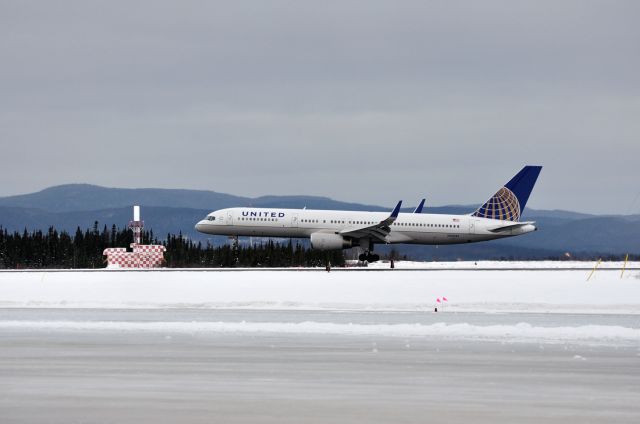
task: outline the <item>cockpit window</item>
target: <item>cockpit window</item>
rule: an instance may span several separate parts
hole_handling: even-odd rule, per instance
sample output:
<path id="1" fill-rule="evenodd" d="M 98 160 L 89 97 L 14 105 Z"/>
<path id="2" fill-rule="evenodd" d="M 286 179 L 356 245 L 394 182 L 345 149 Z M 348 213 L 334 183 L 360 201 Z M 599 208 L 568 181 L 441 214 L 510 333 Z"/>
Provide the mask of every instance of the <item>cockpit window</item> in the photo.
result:
<path id="1" fill-rule="evenodd" d="M 209 221 L 214 221 L 215 219 L 215 217 L 213 216 L 208 216 L 207 219 Z"/>

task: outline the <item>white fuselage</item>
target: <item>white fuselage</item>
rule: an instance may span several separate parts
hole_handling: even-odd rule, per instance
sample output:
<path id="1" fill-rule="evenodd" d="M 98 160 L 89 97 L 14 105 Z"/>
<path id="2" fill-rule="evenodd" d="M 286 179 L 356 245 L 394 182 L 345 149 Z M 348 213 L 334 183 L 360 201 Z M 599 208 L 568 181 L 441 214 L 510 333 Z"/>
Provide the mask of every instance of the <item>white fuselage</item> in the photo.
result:
<path id="1" fill-rule="evenodd" d="M 278 237 L 289 238 L 308 238 L 314 233 L 330 233 L 335 234 L 369 225 L 377 224 L 389 216 L 389 212 L 367 212 L 353 211 L 261 208 L 229 208 L 214 211 L 196 225 L 197 231 L 213 235 Z M 476 242 L 520 235 L 537 230 L 533 224 L 527 224 L 495 232 L 490 230 L 511 226 L 514 222 L 475 217 L 468 215 L 456 215 L 400 213 L 395 221 L 390 226 L 391 232 L 387 235 L 386 243 L 401 243 L 434 245 Z"/>

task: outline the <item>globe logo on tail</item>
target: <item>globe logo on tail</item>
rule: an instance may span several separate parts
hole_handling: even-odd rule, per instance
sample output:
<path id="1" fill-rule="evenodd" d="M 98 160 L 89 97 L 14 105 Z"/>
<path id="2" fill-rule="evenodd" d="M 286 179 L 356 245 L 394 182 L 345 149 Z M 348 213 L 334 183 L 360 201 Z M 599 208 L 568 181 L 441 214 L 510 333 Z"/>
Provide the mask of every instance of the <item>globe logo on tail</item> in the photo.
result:
<path id="1" fill-rule="evenodd" d="M 495 194 L 483 205 L 475 212 L 471 215 L 478 217 L 491 219 L 512 221 L 516 222 L 519 221 L 521 212 L 519 200 L 514 193 L 506 187 L 503 187 Z"/>

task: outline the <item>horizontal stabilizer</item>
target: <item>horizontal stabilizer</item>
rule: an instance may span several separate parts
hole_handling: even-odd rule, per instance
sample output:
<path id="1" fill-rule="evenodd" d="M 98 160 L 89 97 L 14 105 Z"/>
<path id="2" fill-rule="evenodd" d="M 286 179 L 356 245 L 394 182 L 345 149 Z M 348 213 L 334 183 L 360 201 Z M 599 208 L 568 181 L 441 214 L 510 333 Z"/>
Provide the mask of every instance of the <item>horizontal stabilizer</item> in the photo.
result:
<path id="1" fill-rule="evenodd" d="M 498 227 L 490 229 L 489 230 L 490 232 L 497 233 L 503 232 L 522 227 L 535 224 L 534 220 L 528 222 L 520 222 L 513 224 Z"/>

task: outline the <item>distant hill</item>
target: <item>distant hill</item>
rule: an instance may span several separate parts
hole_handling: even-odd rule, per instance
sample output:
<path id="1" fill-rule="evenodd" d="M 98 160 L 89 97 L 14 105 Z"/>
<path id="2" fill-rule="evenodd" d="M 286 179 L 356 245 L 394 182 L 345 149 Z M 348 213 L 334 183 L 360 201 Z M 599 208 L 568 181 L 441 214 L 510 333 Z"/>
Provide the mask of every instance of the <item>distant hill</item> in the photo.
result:
<path id="1" fill-rule="evenodd" d="M 63 212 L 94 211 L 106 209 L 114 209 L 139 205 L 145 207 L 173 207 L 210 210 L 241 206 L 293 208 L 357 210 L 380 211 L 390 210 L 395 204 L 382 206 L 340 201 L 325 197 L 300 195 L 280 196 L 265 196 L 254 198 L 245 197 L 211 191 L 199 190 L 143 188 L 136 189 L 110 188 L 86 184 L 69 184 L 51 187 L 35 193 L 4 197 L 0 197 L 0 206 L 18 207 L 29 209 L 38 209 L 49 212 Z M 549 211 L 526 209 L 525 216 L 533 217 L 551 217 L 571 219 L 583 218 L 591 215 L 559 210 Z M 453 205 L 449 206 L 426 207 L 424 212 L 462 214 L 471 212 L 479 205 Z M 405 205 L 404 211 L 411 211 L 416 205 Z"/>
<path id="2" fill-rule="evenodd" d="M 77 227 L 84 229 L 91 228 L 97 220 L 101 229 L 105 225 L 109 228 L 114 224 L 123 229 L 131 218 L 131 205 L 141 204 L 146 227 L 161 239 L 165 238 L 167 233 L 180 233 L 195 240 L 217 243 L 225 242 L 225 237 L 210 237 L 194 231 L 194 224 L 212 210 L 233 206 L 280 207 L 319 209 L 341 209 L 382 211 L 389 210 L 392 205 L 386 207 L 343 202 L 324 197 L 308 196 L 266 196 L 255 198 L 243 197 L 209 191 L 153 189 L 122 189 L 76 184 L 53 187 L 31 194 L 0 198 L 0 226 L 11 231 L 46 229 L 50 226 L 73 233 Z M 543 258 L 571 253 L 594 253 L 613 254 L 636 253 L 640 251 L 640 216 L 598 216 L 567 211 L 527 210 L 522 218 L 537 221 L 539 231 L 521 237 L 467 245 L 449 246 L 419 246 L 397 245 L 395 249 L 418 259 L 444 259 Z M 424 212 L 465 214 L 474 210 L 475 206 L 454 205 L 426 208 Z M 382 251 L 391 247 L 380 246 Z"/>
<path id="3" fill-rule="evenodd" d="M 325 197 L 303 196 L 266 196 L 255 198 L 244 197 L 210 191 L 196 190 L 166 189 L 133 189 L 109 188 L 85 184 L 70 184 L 48 188 L 35 193 L 5 197 L 0 197 L 0 206 L 8 206 L 39 209 L 51 212 L 62 212 L 85 211 L 130 207 L 134 205 L 166 207 L 178 207 L 210 210 L 238 206 L 271 207 L 283 207 L 332 209 L 381 210 L 379 206 L 364 205 L 337 201 Z"/>

